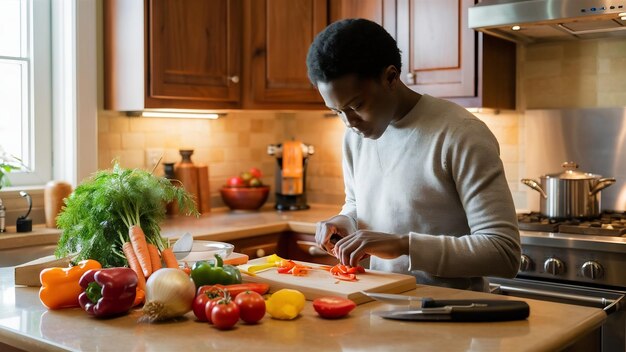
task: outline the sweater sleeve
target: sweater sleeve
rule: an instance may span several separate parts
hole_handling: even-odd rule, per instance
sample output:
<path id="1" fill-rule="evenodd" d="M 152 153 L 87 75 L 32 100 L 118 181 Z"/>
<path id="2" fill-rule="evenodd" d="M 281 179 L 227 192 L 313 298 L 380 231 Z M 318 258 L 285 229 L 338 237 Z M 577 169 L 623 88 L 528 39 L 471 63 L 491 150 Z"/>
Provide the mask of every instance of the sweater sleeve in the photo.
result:
<path id="1" fill-rule="evenodd" d="M 352 131 L 346 129 L 343 142 L 343 150 L 342 167 L 344 180 L 345 194 L 345 201 L 340 214 L 349 217 L 356 226 L 357 223 L 357 212 L 354 188 L 354 174 L 352 146 L 350 143 Z"/>
<path id="2" fill-rule="evenodd" d="M 450 135 L 442 151 L 442 165 L 455 184 L 459 199 L 465 211 L 470 233 L 459 237 L 431 234 L 410 233 L 410 270 L 421 270 L 440 277 L 468 277 L 491 276 L 514 277 L 518 271 L 521 253 L 518 227 L 514 204 L 505 176 L 499 152 L 498 142 L 483 122 L 475 119 L 465 119 Z"/>

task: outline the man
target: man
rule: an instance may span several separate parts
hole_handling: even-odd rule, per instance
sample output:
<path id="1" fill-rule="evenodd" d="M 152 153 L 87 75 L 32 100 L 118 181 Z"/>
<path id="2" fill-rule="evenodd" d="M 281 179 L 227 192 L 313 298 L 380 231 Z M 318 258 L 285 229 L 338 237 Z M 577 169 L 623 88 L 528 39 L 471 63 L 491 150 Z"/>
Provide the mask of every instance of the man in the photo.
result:
<path id="1" fill-rule="evenodd" d="M 346 198 L 340 214 L 317 224 L 316 241 L 323 248 L 337 256 L 342 263 L 354 266 L 370 255 L 370 269 L 413 274 L 419 283 L 483 291 L 489 288 L 484 276 L 514 277 L 518 271 L 520 258 L 519 233 L 514 205 L 499 155 L 499 145 L 487 126 L 466 110 L 450 102 L 414 92 L 400 81 L 401 64 L 399 50 L 394 39 L 378 24 L 364 19 L 349 19 L 333 23 L 317 35 L 309 50 L 307 61 L 309 78 L 319 91 L 326 105 L 338 114 L 349 128 L 346 132 L 343 145 L 343 168 Z"/>

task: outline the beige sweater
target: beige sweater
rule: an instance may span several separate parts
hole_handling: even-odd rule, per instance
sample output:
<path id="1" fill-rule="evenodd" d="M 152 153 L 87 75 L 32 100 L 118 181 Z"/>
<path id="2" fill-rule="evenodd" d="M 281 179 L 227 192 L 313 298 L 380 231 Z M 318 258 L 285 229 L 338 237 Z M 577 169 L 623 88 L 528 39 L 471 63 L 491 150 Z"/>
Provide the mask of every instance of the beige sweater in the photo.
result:
<path id="1" fill-rule="evenodd" d="M 346 198 L 341 214 L 349 216 L 356 221 L 358 228 L 390 233 L 410 235 L 409 254 L 390 260 L 371 257 L 370 269 L 412 274 L 416 276 L 418 283 L 485 291 L 489 284 L 482 276 L 514 277 L 518 271 L 520 258 L 520 243 L 515 209 L 499 155 L 499 144 L 485 124 L 463 108 L 447 101 L 424 95 L 407 115 L 395 124 L 391 124 L 378 140 L 365 139 L 348 129 L 344 138 L 343 163 Z"/>

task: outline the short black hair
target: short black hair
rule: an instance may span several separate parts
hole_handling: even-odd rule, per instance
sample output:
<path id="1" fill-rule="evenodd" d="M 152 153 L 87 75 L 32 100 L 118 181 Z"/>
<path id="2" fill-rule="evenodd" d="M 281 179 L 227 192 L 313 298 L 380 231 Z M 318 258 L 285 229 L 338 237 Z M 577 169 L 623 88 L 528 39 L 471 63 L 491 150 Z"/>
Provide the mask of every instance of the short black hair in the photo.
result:
<path id="1" fill-rule="evenodd" d="M 362 78 L 375 78 L 389 65 L 395 65 L 400 72 L 401 62 L 400 51 L 395 40 L 383 27 L 376 23 L 365 19 L 344 19 L 331 24 L 316 36 L 309 49 L 306 62 L 310 81 L 315 85 L 319 82 L 328 82 L 348 74 L 356 74 Z"/>

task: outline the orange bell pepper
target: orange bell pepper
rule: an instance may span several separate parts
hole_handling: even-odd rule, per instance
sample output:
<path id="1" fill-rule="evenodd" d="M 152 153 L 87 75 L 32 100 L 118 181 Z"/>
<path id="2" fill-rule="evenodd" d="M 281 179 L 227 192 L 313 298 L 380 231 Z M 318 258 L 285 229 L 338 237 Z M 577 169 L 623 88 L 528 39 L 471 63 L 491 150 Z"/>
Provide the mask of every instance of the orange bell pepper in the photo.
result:
<path id="1" fill-rule="evenodd" d="M 49 309 L 56 309 L 74 307 L 79 307 L 78 297 L 83 290 L 79 283 L 81 276 L 87 271 L 91 269 L 101 269 L 102 267 L 100 263 L 94 260 L 82 260 L 76 266 L 65 268 L 56 267 L 52 268 L 48 268 L 41 271 L 40 276 L 41 287 L 39 293 L 40 301 Z"/>

